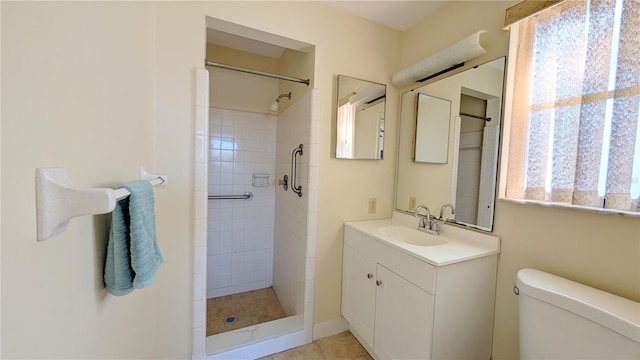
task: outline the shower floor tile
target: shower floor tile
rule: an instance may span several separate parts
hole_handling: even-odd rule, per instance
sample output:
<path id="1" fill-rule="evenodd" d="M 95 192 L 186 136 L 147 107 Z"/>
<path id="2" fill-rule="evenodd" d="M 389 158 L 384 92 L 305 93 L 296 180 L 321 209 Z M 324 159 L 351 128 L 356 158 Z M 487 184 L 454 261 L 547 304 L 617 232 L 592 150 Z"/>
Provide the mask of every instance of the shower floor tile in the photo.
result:
<path id="1" fill-rule="evenodd" d="M 272 287 L 268 288 L 214 298 L 207 299 L 207 336 L 213 335 L 286 317 L 279 301 Z M 225 323 L 225 318 L 234 317 L 237 319 L 232 323 Z"/>

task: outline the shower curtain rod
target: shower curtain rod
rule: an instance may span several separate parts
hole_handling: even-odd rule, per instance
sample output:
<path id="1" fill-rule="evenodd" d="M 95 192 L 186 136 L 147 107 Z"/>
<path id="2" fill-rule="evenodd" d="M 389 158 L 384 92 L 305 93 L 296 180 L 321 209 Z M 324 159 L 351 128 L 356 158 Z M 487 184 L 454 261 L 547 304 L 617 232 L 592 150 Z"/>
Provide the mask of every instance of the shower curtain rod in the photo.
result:
<path id="1" fill-rule="evenodd" d="M 212 62 L 205 59 L 205 66 L 209 66 L 216 67 L 224 69 L 232 70 L 257 75 L 275 78 L 277 79 L 289 81 L 306 84 L 307 86 L 311 83 L 309 79 L 304 79 L 280 75 L 256 70 L 238 67 L 219 63 Z"/>
<path id="2" fill-rule="evenodd" d="M 471 114 L 467 113 L 460 112 L 460 116 L 465 116 L 478 119 L 483 120 L 488 122 L 492 120 L 491 119 L 490 117 L 484 117 Z"/>

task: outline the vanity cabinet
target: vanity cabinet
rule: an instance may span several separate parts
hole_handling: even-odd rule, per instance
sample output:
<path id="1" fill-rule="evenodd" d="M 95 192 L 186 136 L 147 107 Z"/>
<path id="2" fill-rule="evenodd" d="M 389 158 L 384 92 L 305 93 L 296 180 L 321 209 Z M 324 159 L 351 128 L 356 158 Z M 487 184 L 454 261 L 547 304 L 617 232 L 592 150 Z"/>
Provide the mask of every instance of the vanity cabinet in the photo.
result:
<path id="1" fill-rule="evenodd" d="M 374 346 L 374 352 L 384 359 L 416 359 L 423 358 L 424 354 L 428 354 L 431 348 L 431 324 L 433 320 L 433 314 L 434 296 L 419 288 L 383 266 L 377 265 L 377 280 Z"/>
<path id="2" fill-rule="evenodd" d="M 344 249 L 343 274 L 342 309 L 342 314 L 349 323 L 359 334 L 366 343 L 373 344 L 374 336 L 374 323 L 376 299 L 376 271 L 377 263 L 360 252 L 345 245 Z"/>
<path id="3" fill-rule="evenodd" d="M 429 353 L 431 340 L 431 325 L 433 318 L 434 296 L 420 288 L 356 250 L 345 245 L 344 249 L 343 302 L 343 315 L 366 343 L 373 344 L 374 352 L 386 359 L 418 359 Z"/>
<path id="4" fill-rule="evenodd" d="M 490 359 L 493 328 L 493 311 L 497 257 L 493 255 L 443 266 L 435 266 L 346 226 L 343 263 L 342 315 L 348 322 L 351 330 L 375 359 Z"/>

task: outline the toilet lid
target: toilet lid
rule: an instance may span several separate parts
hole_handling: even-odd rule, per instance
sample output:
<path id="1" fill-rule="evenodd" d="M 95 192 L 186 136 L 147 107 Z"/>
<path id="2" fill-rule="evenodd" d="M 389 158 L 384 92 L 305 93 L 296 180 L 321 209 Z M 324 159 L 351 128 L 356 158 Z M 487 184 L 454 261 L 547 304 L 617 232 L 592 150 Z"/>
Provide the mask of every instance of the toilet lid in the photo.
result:
<path id="1" fill-rule="evenodd" d="M 518 287 L 520 296 L 529 296 L 559 307 L 607 327 L 635 341 L 640 343 L 640 303 L 615 295 L 557 276 L 534 269 L 521 269 L 517 275 L 516 286 Z"/>

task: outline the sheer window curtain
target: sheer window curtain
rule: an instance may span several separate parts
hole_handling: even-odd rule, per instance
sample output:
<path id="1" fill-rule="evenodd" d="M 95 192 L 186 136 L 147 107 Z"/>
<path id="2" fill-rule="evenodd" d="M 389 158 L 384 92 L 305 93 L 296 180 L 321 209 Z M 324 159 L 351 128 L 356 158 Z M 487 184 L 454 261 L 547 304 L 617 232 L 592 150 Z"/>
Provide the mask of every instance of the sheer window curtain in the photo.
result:
<path id="1" fill-rule="evenodd" d="M 591 1 L 565 1 L 519 23 L 515 70 L 506 192 L 507 198 L 547 201 L 595 207 L 629 211 L 639 211 L 637 178 L 633 180 L 635 162 L 637 176 L 640 159 L 640 144 L 637 145 L 640 101 L 640 1 L 608 0 Z"/>

